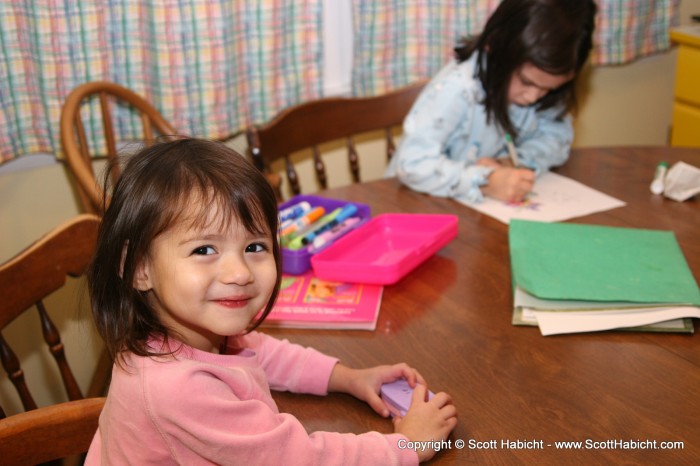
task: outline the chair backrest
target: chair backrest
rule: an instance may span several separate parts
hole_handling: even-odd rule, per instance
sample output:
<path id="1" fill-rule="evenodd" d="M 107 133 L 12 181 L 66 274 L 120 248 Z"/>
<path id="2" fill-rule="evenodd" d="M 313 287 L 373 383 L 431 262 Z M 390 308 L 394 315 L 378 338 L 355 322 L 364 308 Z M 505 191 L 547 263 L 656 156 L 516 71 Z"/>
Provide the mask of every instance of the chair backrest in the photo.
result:
<path id="1" fill-rule="evenodd" d="M 93 213 L 103 213 L 104 196 L 91 164 L 96 155 L 104 155 L 112 159 L 117 157 L 118 149 L 115 134 L 114 113 L 118 105 L 129 105 L 140 114 L 143 133 L 139 140 L 148 145 L 152 144 L 158 136 L 176 136 L 176 130 L 153 106 L 142 97 L 127 88 L 111 82 L 99 81 L 81 84 L 70 92 L 63 106 L 60 119 L 60 132 L 63 151 L 70 170 L 77 182 L 78 192 L 85 211 Z M 96 154 L 90 149 L 81 114 L 81 106 L 94 98 L 99 99 L 103 133 L 107 154 Z M 115 169 L 112 173 L 112 183 L 116 182 L 120 172 Z"/>
<path id="2" fill-rule="evenodd" d="M 3 465 L 31 465 L 43 463 L 87 452 L 98 426 L 98 420 L 106 399 L 99 397 L 61 403 L 14 415 L 0 420 L 0 457 Z"/>
<path id="3" fill-rule="evenodd" d="M 302 149 L 312 148 L 314 169 L 320 190 L 327 188 L 327 173 L 318 148 L 320 144 L 339 139 L 346 139 L 349 167 L 353 182 L 360 182 L 359 158 L 352 137 L 361 133 L 384 129 L 385 133 L 387 161 L 391 158 L 395 149 L 392 131 L 392 127 L 400 125 L 426 83 L 422 81 L 380 96 L 361 98 L 326 98 L 308 102 L 289 108 L 283 111 L 266 124 L 249 127 L 247 131 L 247 138 L 250 154 L 257 167 L 265 172 L 269 172 L 271 163 L 281 158 L 285 158 L 285 170 L 292 194 L 299 194 L 301 190 L 297 172 L 289 156 Z"/>
<path id="4" fill-rule="evenodd" d="M 69 400 L 82 399 L 83 395 L 65 356 L 64 347 L 58 330 L 50 317 L 43 303 L 44 299 L 64 286 L 67 276 L 77 277 L 84 274 L 92 258 L 95 249 L 99 219 L 96 215 L 84 214 L 62 224 L 28 247 L 19 254 L 0 265 L 0 361 L 17 391 L 25 411 L 36 409 L 37 405 L 27 385 L 22 367 L 16 354 L 4 338 L 2 332 L 17 317 L 35 307 L 38 311 L 43 339 L 56 362 Z M 35 340 L 39 341 L 39 328 L 37 328 Z M 4 417 L 4 413 L 0 412 L 0 417 Z M 34 338 L 28 334 L 26 338 Z"/>

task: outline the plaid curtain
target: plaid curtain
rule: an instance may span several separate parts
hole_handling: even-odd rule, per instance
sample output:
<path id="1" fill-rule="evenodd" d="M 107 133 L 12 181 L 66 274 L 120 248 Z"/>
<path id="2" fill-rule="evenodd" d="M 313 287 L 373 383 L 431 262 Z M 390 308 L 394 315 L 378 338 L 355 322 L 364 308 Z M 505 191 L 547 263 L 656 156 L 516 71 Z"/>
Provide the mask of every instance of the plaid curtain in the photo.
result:
<path id="1" fill-rule="evenodd" d="M 408 84 L 419 79 L 432 77 L 446 63 L 453 58 L 452 48 L 461 36 L 479 33 L 489 16 L 501 0 L 469 0 L 457 1 L 417 0 L 353 0 L 354 35 L 353 94 L 361 96 L 380 94 Z M 597 0 L 599 10 L 591 60 L 592 65 L 624 64 L 641 57 L 668 49 L 670 45 L 669 28 L 678 24 L 679 0 Z"/>
<path id="2" fill-rule="evenodd" d="M 268 120 L 281 109 L 299 102 L 320 97 L 322 92 L 321 0 L 71 0 L 17 1 L 0 1 L 0 162 L 25 154 L 38 152 L 61 153 L 58 129 L 62 103 L 73 88 L 87 81 L 106 80 L 124 85 L 149 100 L 180 133 L 212 138 L 225 137 L 240 130 L 250 123 Z M 126 110 L 115 122 L 119 140 L 133 139 L 139 121 Z M 95 118 L 86 129 L 88 134 L 101 123 Z M 96 114 L 96 107 L 84 109 Z"/>
<path id="3" fill-rule="evenodd" d="M 354 53 L 352 83 L 354 95 L 376 95 L 403 86 L 422 78 L 430 77 L 453 57 L 453 47 L 461 36 L 472 34 L 479 31 L 492 11 L 496 8 L 500 0 L 464 1 L 445 2 L 430 0 L 354 0 L 353 5 L 354 35 Z"/>
<path id="4" fill-rule="evenodd" d="M 595 45 L 591 59 L 592 63 L 596 65 L 622 64 L 630 62 L 638 58 L 666 50 L 670 47 L 670 28 L 679 24 L 679 16 L 680 0 L 597 0 L 599 8 L 595 38 Z"/>

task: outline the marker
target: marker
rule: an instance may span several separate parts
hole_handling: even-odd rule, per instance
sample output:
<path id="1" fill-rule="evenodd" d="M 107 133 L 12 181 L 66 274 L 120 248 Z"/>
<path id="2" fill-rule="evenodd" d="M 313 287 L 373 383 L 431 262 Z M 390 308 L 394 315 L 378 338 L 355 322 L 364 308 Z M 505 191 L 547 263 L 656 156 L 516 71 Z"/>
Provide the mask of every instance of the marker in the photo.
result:
<path id="1" fill-rule="evenodd" d="M 357 217 L 350 217 L 317 237 L 313 241 L 312 246 L 309 251 L 313 253 L 317 252 L 325 248 L 354 228 L 356 224 L 361 220 Z"/>
<path id="2" fill-rule="evenodd" d="M 332 227 L 331 223 L 336 219 L 338 215 L 342 212 L 342 208 L 339 207 L 324 216 L 317 221 L 312 222 L 312 223 L 301 228 L 294 232 L 290 233 L 289 238 L 284 242 L 287 249 L 296 250 L 301 248 L 308 243 L 303 241 L 307 236 L 318 230 Z"/>
<path id="3" fill-rule="evenodd" d="M 310 243 L 319 235 L 339 224 L 357 213 L 357 207 L 353 204 L 346 204 L 341 210 L 331 221 L 324 225 L 321 225 L 318 229 L 314 229 L 309 233 L 305 235 L 301 239 L 301 243 L 305 245 Z"/>
<path id="4" fill-rule="evenodd" d="M 303 202 L 291 206 L 279 212 L 280 219 L 279 232 L 285 229 L 289 226 L 296 220 L 312 209 L 310 204 L 304 200 Z"/>
<path id="5" fill-rule="evenodd" d="M 665 189 L 665 179 L 668 169 L 668 163 L 662 160 L 657 166 L 655 172 L 654 178 L 650 186 L 651 193 L 658 195 L 663 193 Z"/>
<path id="6" fill-rule="evenodd" d="M 299 217 L 305 213 L 311 210 L 311 206 L 308 201 L 302 201 L 284 209 L 279 212 L 280 222 L 284 222 L 291 219 L 295 219 Z"/>
<path id="7" fill-rule="evenodd" d="M 508 151 L 509 155 L 514 167 L 519 168 L 520 164 L 518 160 L 518 155 L 511 136 L 506 133 L 505 136 L 505 141 Z"/>
<path id="8" fill-rule="evenodd" d="M 284 236 L 294 232 L 305 226 L 318 219 L 325 213 L 325 209 L 319 206 L 313 209 L 295 221 L 290 225 L 280 232 L 280 236 Z"/>

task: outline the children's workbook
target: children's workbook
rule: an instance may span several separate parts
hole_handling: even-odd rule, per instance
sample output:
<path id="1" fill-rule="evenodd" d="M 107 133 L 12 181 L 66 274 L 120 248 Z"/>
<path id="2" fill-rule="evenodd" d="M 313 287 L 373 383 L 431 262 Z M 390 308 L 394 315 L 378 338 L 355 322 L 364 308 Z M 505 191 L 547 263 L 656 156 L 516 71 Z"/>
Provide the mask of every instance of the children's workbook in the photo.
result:
<path id="1" fill-rule="evenodd" d="M 549 222 L 562 221 L 623 206 L 624 202 L 559 174 L 549 172 L 540 176 L 536 181 L 533 189 L 522 202 L 505 202 L 486 197 L 478 204 L 464 203 L 474 209 L 507 224 L 513 219 L 518 219 Z"/>
<path id="2" fill-rule="evenodd" d="M 383 291 L 383 285 L 346 283 L 322 280 L 314 276 L 313 272 L 309 271 L 301 275 L 291 275 L 283 274 L 280 292 L 275 305 L 262 325 L 272 327 L 341 329 L 375 330 Z"/>
<path id="3" fill-rule="evenodd" d="M 700 290 L 672 232 L 629 228 L 513 220 L 509 228 L 510 252 L 514 286 L 514 304 L 513 325 L 538 325 L 543 335 L 604 330 L 622 328 L 638 330 L 693 333 L 691 317 L 700 318 Z"/>

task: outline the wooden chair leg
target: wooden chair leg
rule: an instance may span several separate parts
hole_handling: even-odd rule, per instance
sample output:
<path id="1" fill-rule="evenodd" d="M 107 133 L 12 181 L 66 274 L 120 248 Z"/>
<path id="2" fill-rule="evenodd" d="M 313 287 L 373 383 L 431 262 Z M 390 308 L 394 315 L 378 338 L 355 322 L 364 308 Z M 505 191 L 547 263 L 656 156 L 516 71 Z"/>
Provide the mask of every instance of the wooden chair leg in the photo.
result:
<path id="1" fill-rule="evenodd" d="M 283 198 L 281 190 L 282 180 L 281 176 L 279 174 L 267 171 L 263 174 L 273 189 L 278 202 L 282 202 Z"/>

